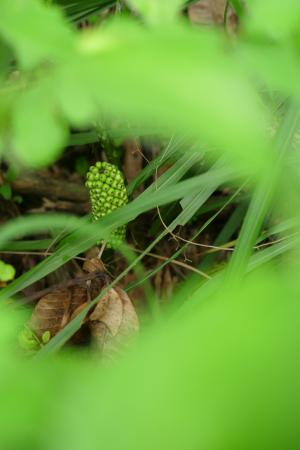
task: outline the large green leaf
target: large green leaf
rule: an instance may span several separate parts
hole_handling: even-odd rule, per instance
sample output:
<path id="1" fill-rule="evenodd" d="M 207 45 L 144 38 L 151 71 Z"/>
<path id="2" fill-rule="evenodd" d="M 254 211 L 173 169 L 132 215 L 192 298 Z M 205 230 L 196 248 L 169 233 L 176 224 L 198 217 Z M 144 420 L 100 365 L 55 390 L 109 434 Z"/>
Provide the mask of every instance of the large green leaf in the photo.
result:
<path id="1" fill-rule="evenodd" d="M 186 1 L 182 0 L 165 0 L 162 2 L 159 0 L 130 0 L 129 3 L 131 5 L 139 12 L 140 12 L 145 19 L 149 24 L 155 25 L 163 23 L 169 23 L 173 21 L 178 14 L 180 7 Z"/>
<path id="2" fill-rule="evenodd" d="M 47 7 L 36 0 L 2 0 L 1 4 L 0 27 L 0 34 L 9 42 L 14 46 L 19 59 L 23 67 L 30 68 L 41 62 L 46 60 L 55 61 L 63 61 L 67 54 L 72 51 L 73 43 L 71 30 L 63 20 L 63 17 L 57 9 Z"/>
<path id="3" fill-rule="evenodd" d="M 155 28 L 151 33 L 133 22 L 123 21 L 113 22 L 110 27 L 85 34 L 78 42 L 78 54 L 70 58 L 57 74 L 56 85 L 59 89 L 58 96 L 62 109 L 71 121 L 83 125 L 92 119 L 95 109 L 99 108 L 107 114 L 117 116 L 136 124 L 151 126 L 155 129 L 158 124 L 170 134 L 183 132 L 205 141 L 215 148 L 229 152 L 246 172 L 264 167 L 271 156 L 266 150 L 267 140 L 264 115 L 257 96 L 248 81 L 242 74 L 233 55 L 223 52 L 221 39 L 213 32 L 197 32 L 184 26 L 176 26 L 164 28 Z M 135 71 L 136 61 L 139 61 L 140 69 Z"/>
<path id="4" fill-rule="evenodd" d="M 275 1 L 273 0 L 250 0 L 248 7 L 248 19 L 246 23 L 247 30 L 251 32 L 267 34 L 272 39 L 284 38 L 291 34 L 296 30 L 298 30 L 298 26 L 300 15 L 300 3 L 296 0 Z"/>
<path id="5" fill-rule="evenodd" d="M 29 166 L 36 167 L 48 165 L 57 157 L 67 140 L 67 131 L 63 121 L 55 113 L 55 105 L 52 104 L 51 97 L 46 90 L 37 88 L 23 92 L 16 101 L 13 112 L 13 124 L 12 129 L 13 137 L 12 144 L 14 151 L 14 155 L 20 162 Z"/>

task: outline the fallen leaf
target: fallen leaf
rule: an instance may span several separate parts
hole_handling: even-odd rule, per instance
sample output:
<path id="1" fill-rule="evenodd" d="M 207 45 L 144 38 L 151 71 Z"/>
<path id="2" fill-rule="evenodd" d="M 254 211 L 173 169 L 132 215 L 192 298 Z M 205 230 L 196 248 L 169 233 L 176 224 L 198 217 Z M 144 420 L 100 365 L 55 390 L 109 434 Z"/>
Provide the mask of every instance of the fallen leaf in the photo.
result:
<path id="1" fill-rule="evenodd" d="M 121 288 L 111 288 L 108 292 L 99 302 L 89 319 L 89 325 L 96 347 L 101 350 L 103 356 L 112 358 L 121 351 L 138 332 L 139 328 L 139 322 L 136 312 L 128 295 Z"/>
<path id="2" fill-rule="evenodd" d="M 198 2 L 194 3 L 188 7 L 188 15 L 190 20 L 193 24 L 200 25 L 217 25 L 222 26 L 224 25 L 224 21 L 226 5 L 226 0 L 203 0 Z M 230 5 L 227 11 L 226 28 L 229 32 L 233 32 L 237 29 L 238 19 L 232 7 Z"/>
<path id="3" fill-rule="evenodd" d="M 130 298 L 126 292 L 120 288 L 116 287 L 116 290 L 120 297 L 122 301 L 123 309 L 123 319 L 120 326 L 119 331 L 119 336 L 124 336 L 139 332 L 139 322 L 137 314 L 135 309 Z"/>
<path id="4" fill-rule="evenodd" d="M 83 270 L 86 272 L 90 273 L 96 271 L 105 272 L 105 267 L 102 261 L 95 257 L 88 259 L 84 262 L 83 266 Z"/>
<path id="5" fill-rule="evenodd" d="M 104 282 L 102 277 L 96 278 L 86 281 L 75 282 L 79 279 L 74 279 L 75 284 L 65 289 L 57 289 L 52 292 L 45 295 L 39 300 L 33 312 L 32 316 L 28 325 L 36 334 L 40 339 L 46 331 L 50 332 L 51 337 L 55 336 L 71 319 L 80 306 L 95 298 L 104 287 Z M 102 272 L 103 268 L 103 264 L 97 259 L 92 259 L 85 262 L 82 269 L 89 274 L 96 271 Z"/>
<path id="6" fill-rule="evenodd" d="M 90 340 L 90 331 L 87 325 L 88 320 L 88 316 L 87 316 L 82 320 L 80 329 L 73 335 L 70 342 L 75 345 L 84 345 L 89 344 Z M 88 304 L 88 302 L 85 302 L 78 306 L 73 312 L 70 318 L 70 321 L 74 319 Z"/>
<path id="7" fill-rule="evenodd" d="M 73 286 L 69 289 L 70 291 L 71 296 L 70 307 L 70 315 L 72 315 L 75 310 L 82 304 L 86 302 L 87 296 L 87 290 L 86 286 Z"/>
<path id="8" fill-rule="evenodd" d="M 48 294 L 41 298 L 35 307 L 28 326 L 34 331 L 37 336 L 41 339 L 43 334 L 47 331 L 49 331 L 52 338 L 55 335 L 65 326 L 69 319 L 70 311 L 71 295 L 70 290 L 61 290 Z"/>
<path id="9" fill-rule="evenodd" d="M 101 293 L 108 280 L 107 276 L 104 272 L 103 263 L 96 258 L 91 258 L 83 264 L 83 272 L 92 273 L 96 276 L 84 280 L 77 278 L 68 282 L 72 284 L 64 289 L 57 289 L 53 292 L 45 295 L 38 301 L 28 325 L 40 340 L 45 343 L 54 336 L 69 322 L 73 319 L 94 299 Z M 73 344 L 88 344 L 92 336 L 97 347 L 101 349 L 103 356 L 110 357 L 120 351 L 139 330 L 138 318 L 134 307 L 128 295 L 120 287 L 110 289 L 98 303 L 92 312 L 82 322 L 80 330 L 69 340 Z"/>
<path id="10" fill-rule="evenodd" d="M 210 0 L 204 0 L 200 2 L 197 2 L 188 7 L 188 15 L 191 22 L 195 24 L 202 25 L 210 25 L 214 23 L 212 11 L 211 2 Z"/>
<path id="11" fill-rule="evenodd" d="M 104 323 L 110 332 L 113 337 L 117 334 L 121 324 L 123 315 L 123 306 L 122 301 L 116 290 L 112 287 L 105 296 L 100 300 L 92 314 L 90 316 L 90 321 L 98 321 Z"/>

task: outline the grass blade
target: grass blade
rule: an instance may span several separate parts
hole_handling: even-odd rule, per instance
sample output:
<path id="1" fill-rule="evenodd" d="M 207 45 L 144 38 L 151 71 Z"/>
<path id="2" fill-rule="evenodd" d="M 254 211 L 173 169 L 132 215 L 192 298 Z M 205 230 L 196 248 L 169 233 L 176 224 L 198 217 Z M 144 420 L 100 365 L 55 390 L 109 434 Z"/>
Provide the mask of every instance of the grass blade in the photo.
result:
<path id="1" fill-rule="evenodd" d="M 278 132 L 274 148 L 278 154 L 278 165 L 268 172 L 258 186 L 254 193 L 239 236 L 236 247 L 229 264 L 228 271 L 228 278 L 230 282 L 236 280 L 244 274 L 255 243 L 260 231 L 262 224 L 272 205 L 274 191 L 280 170 L 280 164 L 290 145 L 298 124 L 300 115 L 300 110 L 298 102 L 290 104 L 286 115 Z"/>

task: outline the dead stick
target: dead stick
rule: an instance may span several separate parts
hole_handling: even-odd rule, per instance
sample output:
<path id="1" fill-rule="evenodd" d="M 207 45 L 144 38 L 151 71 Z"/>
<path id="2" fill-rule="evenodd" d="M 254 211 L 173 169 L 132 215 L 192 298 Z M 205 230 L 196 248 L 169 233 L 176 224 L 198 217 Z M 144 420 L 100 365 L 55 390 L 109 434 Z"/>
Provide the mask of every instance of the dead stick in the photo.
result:
<path id="1" fill-rule="evenodd" d="M 57 290 L 62 289 L 68 288 L 85 282 L 97 278 L 102 279 L 105 283 L 109 282 L 110 278 L 105 272 L 97 271 L 85 275 L 68 281 L 65 281 L 39 291 L 27 297 L 29 301 L 34 301 L 44 296 Z"/>
<path id="2" fill-rule="evenodd" d="M 62 199 L 77 202 L 88 202 L 89 198 L 87 190 L 83 184 L 67 181 L 49 176 L 50 175 L 27 173 L 15 179 L 12 183 L 12 187 L 13 191 L 19 194 L 32 194 L 53 199 Z"/>

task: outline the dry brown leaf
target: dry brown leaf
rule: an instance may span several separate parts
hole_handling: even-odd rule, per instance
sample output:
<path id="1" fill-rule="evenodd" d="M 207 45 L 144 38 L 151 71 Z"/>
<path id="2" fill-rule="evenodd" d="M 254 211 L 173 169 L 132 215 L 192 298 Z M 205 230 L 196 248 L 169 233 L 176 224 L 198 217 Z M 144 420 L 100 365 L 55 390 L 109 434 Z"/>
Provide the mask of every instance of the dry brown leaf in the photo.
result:
<path id="1" fill-rule="evenodd" d="M 70 318 L 70 321 L 74 319 L 88 304 L 88 302 L 84 302 L 86 303 L 83 303 L 76 308 L 73 312 Z M 88 317 L 85 317 L 82 322 L 82 323 L 86 323 L 89 319 Z"/>
<path id="2" fill-rule="evenodd" d="M 56 335 L 73 317 L 75 317 L 74 313 L 79 311 L 82 305 L 88 301 L 94 299 L 104 287 L 104 282 L 102 277 L 98 277 L 87 281 L 81 281 L 80 278 L 72 280 L 75 284 L 63 289 L 56 289 L 52 292 L 45 295 L 38 301 L 28 325 L 35 332 L 38 337 L 41 337 L 45 331 L 49 331 L 52 337 Z M 103 268 L 103 264 L 98 259 L 92 259 L 85 262 L 83 269 L 85 272 L 90 273 L 97 271 L 102 272 Z"/>
<path id="3" fill-rule="evenodd" d="M 97 271 L 103 272 L 105 271 L 105 267 L 102 261 L 95 257 L 88 259 L 84 262 L 83 266 L 83 270 L 86 272 L 91 273 Z"/>
<path id="4" fill-rule="evenodd" d="M 210 0 L 203 0 L 203 1 L 195 3 L 188 7 L 188 15 L 191 22 L 195 24 L 204 25 L 210 25 L 214 23 L 212 11 L 212 7 L 211 2 Z"/>
<path id="5" fill-rule="evenodd" d="M 128 295 L 121 289 L 116 287 L 110 289 L 98 303 L 92 313 L 83 320 L 80 330 L 74 335 L 71 341 L 74 344 L 85 344 L 89 342 L 91 336 L 102 351 L 103 355 L 111 357 L 122 349 L 125 343 L 138 332 L 139 326 L 137 314 Z M 50 332 L 51 337 L 55 336 L 67 323 L 78 315 L 88 304 L 92 300 L 98 296 L 106 284 L 106 274 L 103 274 L 103 263 L 96 258 L 92 258 L 84 263 L 83 270 L 88 273 L 100 272 L 96 277 L 83 281 L 79 278 L 72 280 L 72 285 L 65 289 L 58 289 L 51 293 L 44 295 L 37 304 L 28 325 L 40 339 L 46 330 Z"/>
<path id="6" fill-rule="evenodd" d="M 123 309 L 122 301 L 115 289 L 111 288 L 107 294 L 100 300 L 90 318 L 91 321 L 100 321 L 105 324 L 108 329 L 113 337 L 117 334 L 120 327 L 122 321 Z"/>
<path id="7" fill-rule="evenodd" d="M 80 329 L 73 335 L 71 339 L 71 343 L 76 345 L 81 344 L 87 344 L 90 340 L 90 334 L 89 329 L 87 325 L 88 320 L 89 320 L 87 315 L 82 321 L 81 324 Z M 73 312 L 70 318 L 70 321 L 74 319 L 88 304 L 88 302 L 85 302 L 78 306 Z"/>
<path id="8" fill-rule="evenodd" d="M 102 352 L 103 356 L 111 358 L 122 350 L 127 343 L 136 335 L 139 329 L 139 325 L 138 318 L 129 296 L 121 288 L 111 288 L 105 296 L 100 301 L 91 315 L 90 314 L 89 326 L 96 345 Z"/>
<path id="9" fill-rule="evenodd" d="M 70 311 L 71 295 L 70 290 L 60 290 L 46 295 L 40 299 L 35 307 L 28 326 L 33 330 L 40 339 L 45 331 L 49 331 L 52 337 L 55 335 L 65 326 L 69 319 Z"/>
<path id="10" fill-rule="evenodd" d="M 193 4 L 188 7 L 188 15 L 191 22 L 198 25 L 224 25 L 224 17 L 226 5 L 226 0 L 202 0 Z M 237 26 L 237 17 L 233 10 L 230 6 L 228 9 L 227 16 L 226 28 L 230 31 L 234 31 Z"/>
<path id="11" fill-rule="evenodd" d="M 87 296 L 87 292 L 86 287 L 80 286 L 74 286 L 69 289 L 71 297 L 69 310 L 70 316 L 71 316 L 76 309 L 86 301 Z"/>
<path id="12" fill-rule="evenodd" d="M 140 285 L 131 289 L 130 295 L 130 299 L 134 307 L 138 312 L 139 308 L 142 311 L 146 301 L 145 296 L 144 289 Z M 119 287 L 122 288 L 126 286 L 131 283 L 135 283 L 137 280 L 137 278 L 135 274 L 131 272 L 130 272 L 125 275 L 125 276 L 120 282 Z"/>
<path id="13" fill-rule="evenodd" d="M 115 288 L 121 299 L 123 307 L 123 318 L 119 330 L 119 334 L 124 336 L 129 335 L 133 333 L 137 333 L 139 330 L 139 322 L 137 314 L 135 309 L 130 298 L 126 292 L 117 286 L 116 288 Z"/>

